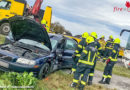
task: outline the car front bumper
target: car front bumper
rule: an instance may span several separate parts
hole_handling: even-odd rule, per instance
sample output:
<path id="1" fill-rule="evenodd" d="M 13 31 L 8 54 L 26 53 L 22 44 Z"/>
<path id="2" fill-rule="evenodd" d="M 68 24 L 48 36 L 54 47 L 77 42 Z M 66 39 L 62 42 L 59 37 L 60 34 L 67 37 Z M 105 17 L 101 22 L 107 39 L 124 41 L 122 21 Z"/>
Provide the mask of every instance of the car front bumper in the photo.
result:
<path id="1" fill-rule="evenodd" d="M 0 59 L 0 70 L 6 72 L 12 72 L 10 71 L 15 72 L 20 72 L 21 73 L 26 71 L 27 72 L 33 72 L 35 77 L 36 76 L 37 76 L 40 69 L 40 67 L 34 68 L 34 66 L 26 65 L 20 64 L 13 62 L 8 62 L 4 60 Z"/>

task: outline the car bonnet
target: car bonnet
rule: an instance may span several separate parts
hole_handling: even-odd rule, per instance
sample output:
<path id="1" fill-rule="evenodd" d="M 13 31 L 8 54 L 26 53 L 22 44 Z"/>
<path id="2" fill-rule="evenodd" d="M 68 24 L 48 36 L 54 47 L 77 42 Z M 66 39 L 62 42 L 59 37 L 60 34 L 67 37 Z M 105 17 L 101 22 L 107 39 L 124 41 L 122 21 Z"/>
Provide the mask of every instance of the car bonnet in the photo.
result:
<path id="1" fill-rule="evenodd" d="M 14 40 L 17 41 L 21 39 L 29 39 L 42 43 L 46 46 L 51 50 L 52 50 L 52 48 L 51 44 L 50 39 L 46 30 L 44 29 L 46 28 L 41 27 L 43 26 L 39 24 L 33 20 L 26 17 L 20 16 L 14 16 L 16 17 L 9 18 L 9 21 L 12 34 Z"/>

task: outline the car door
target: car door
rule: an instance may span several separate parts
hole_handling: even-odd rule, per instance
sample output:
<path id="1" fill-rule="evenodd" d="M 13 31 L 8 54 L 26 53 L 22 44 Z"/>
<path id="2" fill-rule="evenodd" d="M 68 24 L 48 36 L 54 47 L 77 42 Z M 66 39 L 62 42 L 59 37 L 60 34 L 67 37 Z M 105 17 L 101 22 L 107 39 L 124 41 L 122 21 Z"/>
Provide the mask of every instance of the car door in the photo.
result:
<path id="1" fill-rule="evenodd" d="M 64 49 L 62 59 L 62 67 L 65 68 L 71 68 L 74 63 L 73 59 L 72 58 L 73 53 L 74 54 L 77 43 L 76 41 L 72 39 L 66 38 L 65 45 L 64 44 Z"/>

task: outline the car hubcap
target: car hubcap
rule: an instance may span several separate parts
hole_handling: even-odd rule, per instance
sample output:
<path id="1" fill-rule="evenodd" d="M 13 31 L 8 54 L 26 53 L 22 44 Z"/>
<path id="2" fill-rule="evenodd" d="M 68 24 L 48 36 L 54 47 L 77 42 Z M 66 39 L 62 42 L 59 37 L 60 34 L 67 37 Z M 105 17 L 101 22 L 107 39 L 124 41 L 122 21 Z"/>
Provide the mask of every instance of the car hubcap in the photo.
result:
<path id="1" fill-rule="evenodd" d="M 8 33 L 10 31 L 10 27 L 8 26 L 4 26 L 3 28 L 3 32 Z"/>

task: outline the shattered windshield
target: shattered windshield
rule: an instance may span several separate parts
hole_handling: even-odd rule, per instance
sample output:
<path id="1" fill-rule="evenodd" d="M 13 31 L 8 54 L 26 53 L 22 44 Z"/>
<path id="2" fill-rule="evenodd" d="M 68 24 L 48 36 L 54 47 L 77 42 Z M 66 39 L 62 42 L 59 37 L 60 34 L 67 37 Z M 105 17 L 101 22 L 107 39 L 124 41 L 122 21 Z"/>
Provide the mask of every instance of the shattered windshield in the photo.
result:
<path id="1" fill-rule="evenodd" d="M 130 50 L 130 34 L 127 42 L 127 44 L 126 49 Z"/>
<path id="2" fill-rule="evenodd" d="M 58 42 L 58 41 L 52 38 L 50 38 L 51 43 L 52 47 L 53 50 L 56 46 Z"/>
<path id="3" fill-rule="evenodd" d="M 19 42 L 23 42 L 22 43 L 30 45 L 35 46 L 42 49 L 49 51 L 49 48 L 44 45 L 44 44 L 37 42 L 33 40 L 25 39 L 20 39 Z"/>
<path id="4" fill-rule="evenodd" d="M 3 9 L 10 9 L 11 3 L 8 1 L 0 1 L 0 8 Z"/>

